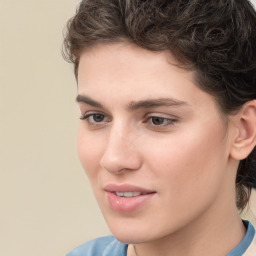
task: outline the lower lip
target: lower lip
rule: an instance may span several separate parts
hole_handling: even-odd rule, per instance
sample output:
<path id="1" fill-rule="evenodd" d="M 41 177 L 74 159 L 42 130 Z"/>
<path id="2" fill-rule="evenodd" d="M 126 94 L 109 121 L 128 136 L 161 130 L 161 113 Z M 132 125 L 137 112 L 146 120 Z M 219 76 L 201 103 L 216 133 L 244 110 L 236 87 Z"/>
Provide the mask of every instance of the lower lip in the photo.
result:
<path id="1" fill-rule="evenodd" d="M 132 197 L 118 197 L 115 193 L 111 192 L 107 192 L 107 195 L 108 201 L 112 209 L 118 212 L 131 212 L 136 210 L 139 208 L 147 201 L 155 195 L 155 193 L 152 193 L 138 196 Z"/>

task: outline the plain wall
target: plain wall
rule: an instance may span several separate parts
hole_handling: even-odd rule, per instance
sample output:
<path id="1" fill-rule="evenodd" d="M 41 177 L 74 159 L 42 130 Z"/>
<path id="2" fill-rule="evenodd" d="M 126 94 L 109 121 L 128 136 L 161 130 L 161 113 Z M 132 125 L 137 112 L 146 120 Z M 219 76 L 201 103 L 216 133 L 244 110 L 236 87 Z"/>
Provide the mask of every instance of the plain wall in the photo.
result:
<path id="1" fill-rule="evenodd" d="M 88 182 L 78 160 L 76 149 L 76 133 L 79 114 L 75 103 L 76 87 L 72 66 L 64 61 L 61 56 L 62 32 L 66 22 L 74 13 L 79 0 L 0 0 L 0 255 L 9 256 L 61 256 L 75 246 L 91 238 L 109 233 L 94 199 Z"/>
<path id="2" fill-rule="evenodd" d="M 106 226 L 95 202 L 84 172 L 80 166 L 76 150 L 76 133 L 79 114 L 75 103 L 76 87 L 72 66 L 64 61 L 61 54 L 62 32 L 66 22 L 74 13 L 79 1 L 55 0 L 0 0 L 0 169 L 0 255 L 11 256 L 58 256 L 63 255 L 73 247 L 93 237 L 108 233 Z"/>

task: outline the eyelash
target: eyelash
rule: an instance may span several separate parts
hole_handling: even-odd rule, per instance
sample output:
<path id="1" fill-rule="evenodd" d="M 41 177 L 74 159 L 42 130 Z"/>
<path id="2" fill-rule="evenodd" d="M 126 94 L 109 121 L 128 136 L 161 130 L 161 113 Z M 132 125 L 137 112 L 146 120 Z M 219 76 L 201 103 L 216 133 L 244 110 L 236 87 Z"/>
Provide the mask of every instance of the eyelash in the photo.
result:
<path id="1" fill-rule="evenodd" d="M 175 119 L 163 117 L 155 115 L 147 115 L 145 121 L 142 122 L 145 123 L 152 127 L 154 127 L 154 129 L 164 129 L 174 125 L 178 120 L 179 119 Z M 94 120 L 93 121 L 91 120 L 90 122 L 90 118 L 95 118 L 96 116 L 100 117 L 104 119 L 108 119 L 109 118 L 105 115 L 101 113 L 97 113 L 97 112 L 95 113 L 90 113 L 86 115 L 82 115 L 80 118 L 81 120 L 85 120 L 89 126 L 99 127 L 111 121 L 111 119 L 110 119 L 106 121 L 100 121 L 98 122 Z M 160 122 L 160 125 L 154 124 L 154 121 Z"/>
<path id="2" fill-rule="evenodd" d="M 106 116 L 106 115 L 99 113 L 89 113 L 91 114 L 83 115 L 79 118 L 82 120 L 86 120 L 86 122 L 90 125 L 97 125 L 95 126 L 102 124 L 102 120 L 101 122 L 98 122 L 94 120 L 95 121 L 90 121 L 91 116 L 92 118 L 97 116 L 99 117 L 103 117 L 105 120 Z"/>
<path id="3" fill-rule="evenodd" d="M 179 120 L 175 119 L 169 118 L 153 115 L 152 116 L 148 116 L 145 122 L 143 123 L 148 123 L 150 120 L 150 125 L 151 125 L 157 128 L 165 128 L 173 125 Z M 153 122 L 155 121 L 159 122 L 159 120 L 161 124 L 157 124 Z"/>

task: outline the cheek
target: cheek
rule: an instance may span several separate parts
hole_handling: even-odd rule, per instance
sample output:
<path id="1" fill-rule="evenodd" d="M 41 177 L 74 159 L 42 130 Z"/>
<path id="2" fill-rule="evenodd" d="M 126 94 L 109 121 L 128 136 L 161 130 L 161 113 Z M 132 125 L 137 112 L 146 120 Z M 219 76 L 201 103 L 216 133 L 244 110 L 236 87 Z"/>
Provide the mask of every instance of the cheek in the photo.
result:
<path id="1" fill-rule="evenodd" d="M 149 158 L 145 161 L 148 165 L 148 169 L 153 170 L 156 179 L 158 184 L 162 184 L 160 190 L 171 191 L 171 193 L 174 197 L 186 193 L 191 194 L 193 190 L 196 193 L 208 187 L 214 189 L 219 186 L 219 182 L 224 174 L 228 158 L 226 153 L 225 144 L 223 141 L 222 130 L 216 128 L 215 131 L 211 132 L 207 129 L 199 129 L 196 127 L 185 133 L 175 134 L 164 140 L 159 140 L 152 143 L 151 141 L 151 147 L 147 147 L 148 152 L 146 154 Z"/>
<path id="2" fill-rule="evenodd" d="M 84 127 L 80 127 L 78 133 L 78 138 L 77 145 L 79 158 L 81 162 L 82 166 L 90 180 L 95 176 L 97 175 L 98 168 L 99 170 L 101 153 L 103 149 L 103 145 L 102 140 L 100 140 L 99 136 L 93 136 L 88 132 L 87 132 L 82 128 Z"/>

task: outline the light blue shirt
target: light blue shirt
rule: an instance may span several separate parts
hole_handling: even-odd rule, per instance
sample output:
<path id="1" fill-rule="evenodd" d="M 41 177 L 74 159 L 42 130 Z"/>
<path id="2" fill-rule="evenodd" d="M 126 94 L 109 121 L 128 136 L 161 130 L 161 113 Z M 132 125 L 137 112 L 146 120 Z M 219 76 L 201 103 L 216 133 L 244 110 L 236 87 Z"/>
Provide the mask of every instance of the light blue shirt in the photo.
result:
<path id="1" fill-rule="evenodd" d="M 127 249 L 128 245 L 120 242 L 112 236 L 104 236 L 106 237 L 101 237 L 90 241 L 83 244 L 74 249 L 65 256 L 127 256 Z M 231 252 L 230 252 L 225 256 L 240 256 L 244 254 L 249 247 L 253 240 L 255 235 L 255 230 L 251 223 L 247 221 L 243 221 L 245 226 L 247 229 L 245 236 L 238 246 L 234 248 Z"/>

